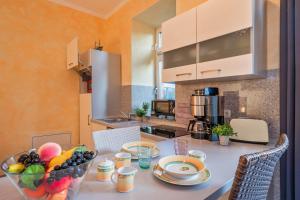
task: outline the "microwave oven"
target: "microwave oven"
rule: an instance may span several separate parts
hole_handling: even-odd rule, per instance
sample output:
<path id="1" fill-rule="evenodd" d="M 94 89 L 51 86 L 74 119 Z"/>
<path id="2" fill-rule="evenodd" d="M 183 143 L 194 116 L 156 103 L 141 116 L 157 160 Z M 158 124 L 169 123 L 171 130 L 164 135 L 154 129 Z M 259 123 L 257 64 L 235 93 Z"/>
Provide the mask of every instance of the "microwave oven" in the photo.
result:
<path id="1" fill-rule="evenodd" d="M 171 116 L 175 116 L 175 100 L 153 100 L 152 103 L 152 114 L 153 114 L 157 116 L 162 115 Z"/>

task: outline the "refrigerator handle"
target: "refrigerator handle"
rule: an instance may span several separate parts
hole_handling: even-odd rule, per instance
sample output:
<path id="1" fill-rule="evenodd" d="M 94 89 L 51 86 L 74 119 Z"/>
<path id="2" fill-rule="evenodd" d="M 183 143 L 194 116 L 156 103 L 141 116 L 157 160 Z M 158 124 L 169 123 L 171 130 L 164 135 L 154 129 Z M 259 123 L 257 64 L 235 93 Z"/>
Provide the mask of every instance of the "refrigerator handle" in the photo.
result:
<path id="1" fill-rule="evenodd" d="M 88 126 L 90 126 L 90 115 L 88 115 Z"/>

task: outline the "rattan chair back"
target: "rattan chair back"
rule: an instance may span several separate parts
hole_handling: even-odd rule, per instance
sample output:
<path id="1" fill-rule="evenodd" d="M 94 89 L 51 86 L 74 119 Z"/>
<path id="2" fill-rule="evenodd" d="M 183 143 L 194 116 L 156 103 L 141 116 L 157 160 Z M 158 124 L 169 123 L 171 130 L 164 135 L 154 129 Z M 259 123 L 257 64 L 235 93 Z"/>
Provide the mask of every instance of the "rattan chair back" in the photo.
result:
<path id="1" fill-rule="evenodd" d="M 276 164 L 278 163 L 282 155 L 284 154 L 288 147 L 288 139 L 286 134 L 281 134 L 279 138 L 278 142 L 275 148 L 261 152 L 250 154 L 240 156 L 239 162 L 232 187 L 229 197 L 230 200 L 266 200 L 268 192 L 273 175 Z"/>

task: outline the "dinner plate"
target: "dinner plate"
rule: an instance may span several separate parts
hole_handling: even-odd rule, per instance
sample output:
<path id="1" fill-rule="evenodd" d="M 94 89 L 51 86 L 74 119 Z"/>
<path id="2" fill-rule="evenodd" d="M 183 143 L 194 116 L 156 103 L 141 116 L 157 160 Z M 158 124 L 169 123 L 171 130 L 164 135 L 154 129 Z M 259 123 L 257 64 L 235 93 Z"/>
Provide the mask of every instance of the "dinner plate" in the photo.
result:
<path id="1" fill-rule="evenodd" d="M 211 174 L 209 170 L 206 168 L 205 168 L 198 174 L 187 179 L 178 179 L 172 176 L 167 174 L 160 168 L 158 164 L 156 164 L 153 168 L 153 175 L 160 180 L 171 184 L 185 186 L 190 186 L 202 184 L 206 182 L 211 178 Z"/>
<path id="2" fill-rule="evenodd" d="M 184 179 L 189 178 L 196 175 L 202 170 L 205 168 L 204 163 L 198 159 L 192 157 L 181 155 L 171 155 L 173 156 L 168 156 L 160 159 L 158 163 L 159 167 L 165 172 L 170 175 L 176 178 Z"/>
<path id="3" fill-rule="evenodd" d="M 145 147 L 146 148 L 151 148 L 152 150 L 152 158 L 158 157 L 160 153 L 160 151 L 157 147 L 155 143 L 144 141 L 137 141 L 133 142 L 125 143 L 122 147 L 122 151 L 126 152 L 131 153 L 132 157 L 132 159 L 138 159 L 138 149 L 141 148 Z"/>

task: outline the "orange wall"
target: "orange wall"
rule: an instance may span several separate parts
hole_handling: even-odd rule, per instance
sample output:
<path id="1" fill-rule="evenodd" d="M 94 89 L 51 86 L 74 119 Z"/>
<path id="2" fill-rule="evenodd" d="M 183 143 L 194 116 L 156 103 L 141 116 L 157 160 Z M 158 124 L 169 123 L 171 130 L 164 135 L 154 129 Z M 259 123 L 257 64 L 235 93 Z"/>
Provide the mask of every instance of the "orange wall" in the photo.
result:
<path id="1" fill-rule="evenodd" d="M 66 70 L 66 45 L 74 36 L 79 36 L 79 46 L 82 51 L 94 46 L 94 41 L 100 39 L 103 27 L 103 21 L 98 18 L 64 7 L 51 3 L 46 0 L 0 0 L 0 64 L 1 68 L 0 77 L 0 134 L 1 142 L 0 161 L 6 155 L 30 148 L 32 135 L 36 134 L 58 132 L 73 132 L 73 143 L 79 143 L 79 77 L 75 72 Z"/>
<path id="2" fill-rule="evenodd" d="M 158 1 L 159 0 L 130 0 L 109 18 L 105 21 L 104 25 L 105 29 L 104 32 L 104 36 L 102 40 L 103 42 L 104 50 L 111 52 L 120 53 L 122 57 L 122 85 L 131 85 L 131 44 L 132 22 L 132 18 Z"/>

